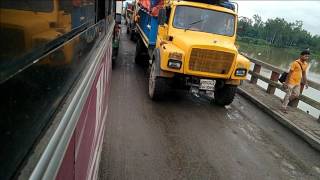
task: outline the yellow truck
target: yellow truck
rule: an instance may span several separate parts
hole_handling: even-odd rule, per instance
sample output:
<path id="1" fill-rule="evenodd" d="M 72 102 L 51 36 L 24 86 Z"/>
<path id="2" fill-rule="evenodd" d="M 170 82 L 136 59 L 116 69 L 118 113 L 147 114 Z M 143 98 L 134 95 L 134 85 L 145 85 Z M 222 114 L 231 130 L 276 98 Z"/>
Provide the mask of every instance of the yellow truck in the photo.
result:
<path id="1" fill-rule="evenodd" d="M 205 1 L 193 1 L 171 0 L 167 1 L 151 0 L 141 0 L 138 3 L 138 20 L 136 24 L 140 37 L 137 42 L 135 60 L 138 64 L 148 61 L 150 65 L 149 86 L 149 95 L 151 99 L 159 99 L 168 92 L 168 88 L 187 88 L 195 93 L 202 92 L 213 94 L 215 103 L 219 105 L 227 105 L 233 102 L 237 87 L 246 77 L 250 64 L 249 60 L 239 54 L 235 45 L 237 21 L 237 13 L 236 6 L 228 1 Z"/>
<path id="2" fill-rule="evenodd" d="M 135 8 L 137 7 L 136 2 L 137 1 L 133 0 L 131 3 L 127 3 L 125 17 L 126 21 L 127 31 L 126 31 L 130 38 L 130 40 L 134 41 L 135 43 L 137 34 L 135 24 L 136 26 L 136 21 L 137 15 L 136 17 L 137 12 Z"/>
<path id="3" fill-rule="evenodd" d="M 63 0 L 32 1 L 31 1 L 25 0 L 1 0 L 0 26 L 1 30 L 0 37 L 1 41 L 6 41 L 9 43 L 3 43 L 4 47 L 1 47 L 1 61 L 11 61 L 20 57 L 34 50 L 38 47 L 40 47 L 56 39 L 71 30 L 71 12 L 66 9 L 71 7 L 71 1 Z M 52 58 L 49 57 L 43 64 L 58 65 L 70 63 L 72 61 L 73 51 L 73 43 L 69 43 L 51 55 Z"/>

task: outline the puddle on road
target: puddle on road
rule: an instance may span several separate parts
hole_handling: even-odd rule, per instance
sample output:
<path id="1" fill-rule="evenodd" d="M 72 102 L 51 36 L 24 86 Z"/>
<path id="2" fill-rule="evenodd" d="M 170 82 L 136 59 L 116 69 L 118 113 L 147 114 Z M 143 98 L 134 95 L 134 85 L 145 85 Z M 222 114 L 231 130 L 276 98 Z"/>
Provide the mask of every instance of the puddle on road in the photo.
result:
<path id="1" fill-rule="evenodd" d="M 239 111 L 238 111 L 234 109 L 230 106 L 225 106 L 225 107 L 227 111 L 226 115 L 227 115 L 228 118 L 227 119 L 234 121 L 244 120 L 244 118 Z"/>
<path id="2" fill-rule="evenodd" d="M 256 143 L 261 142 L 262 144 L 263 137 L 261 136 L 262 132 L 261 129 L 253 124 L 247 123 L 249 122 L 245 119 L 247 118 L 243 116 L 241 112 L 235 109 L 230 106 L 226 106 L 227 111 L 226 116 L 229 118 L 226 118 L 232 121 L 230 122 L 234 122 L 236 124 L 237 128 L 239 128 L 248 139 Z"/>
<path id="3" fill-rule="evenodd" d="M 279 159 L 283 157 L 278 153 L 272 150 L 271 151 L 271 152 L 274 157 Z"/>
<path id="4" fill-rule="evenodd" d="M 259 139 L 258 136 L 257 137 L 253 131 L 249 131 L 244 127 L 240 127 L 240 130 L 245 134 L 248 139 L 256 143 L 257 143 L 260 141 L 260 137 Z"/>
<path id="5" fill-rule="evenodd" d="M 291 170 L 295 170 L 296 169 L 293 165 L 289 163 L 285 160 L 282 161 L 282 166 L 286 168 Z"/>
<path id="6" fill-rule="evenodd" d="M 302 162 L 296 158 L 289 152 L 285 150 L 281 151 L 281 147 L 272 146 L 268 145 L 266 149 L 274 158 L 278 163 L 279 161 L 279 168 L 284 172 L 291 178 L 288 179 L 313 179 L 317 176 L 315 172 L 316 172 L 316 170 L 315 165 L 313 168 L 306 165 Z"/>
<path id="7" fill-rule="evenodd" d="M 307 166 L 288 151 L 284 149 L 281 145 L 275 144 L 273 139 L 260 128 L 250 121 L 248 117 L 237 109 L 239 108 L 243 109 L 245 107 L 238 106 L 235 108 L 231 106 L 226 106 L 226 118 L 229 119 L 232 124 L 235 125 L 238 130 L 240 130 L 245 137 L 259 146 L 262 146 L 262 150 L 267 153 L 270 153 L 279 166 L 279 167 L 284 173 L 288 175 L 289 179 L 299 179 L 308 176 L 310 177 L 311 169 L 319 174 L 320 174 L 320 167 L 309 167 Z M 235 128 L 233 131 L 237 131 Z"/>
<path id="8" fill-rule="evenodd" d="M 320 168 L 316 166 L 314 166 L 313 168 L 320 176 Z"/>
<path id="9" fill-rule="evenodd" d="M 316 175 L 308 174 L 305 173 L 300 170 L 295 166 L 284 159 L 281 162 L 281 170 L 287 174 L 289 180 L 290 179 L 298 179 L 296 180 L 305 179 L 317 179 L 317 177 Z"/>
<path id="10" fill-rule="evenodd" d="M 241 112 L 231 107 L 226 107 L 227 111 L 226 116 L 228 117 L 227 119 L 231 120 L 232 123 L 235 124 L 238 129 L 251 141 L 256 143 L 260 143 L 264 144 L 262 134 L 261 136 L 262 132 L 261 129 L 253 124 L 247 123 L 249 122 L 245 119 L 247 118 L 243 116 Z"/>
<path id="11" fill-rule="evenodd" d="M 232 132 L 241 138 L 241 135 L 246 138 L 250 141 L 253 142 L 258 149 L 265 153 L 265 156 L 275 162 L 276 166 L 290 179 L 302 179 L 308 177 L 314 178 L 316 173 L 320 174 L 320 167 L 309 166 L 304 163 L 297 158 L 289 151 L 283 147 L 279 144 L 267 133 L 257 125 L 253 123 L 244 111 L 245 107 L 239 100 L 235 99 L 236 102 L 233 104 L 225 107 L 225 119 L 229 120 L 229 128 L 232 129 Z M 202 97 L 197 97 L 190 94 L 192 100 L 195 106 L 200 106 L 209 102 L 201 98 Z"/>

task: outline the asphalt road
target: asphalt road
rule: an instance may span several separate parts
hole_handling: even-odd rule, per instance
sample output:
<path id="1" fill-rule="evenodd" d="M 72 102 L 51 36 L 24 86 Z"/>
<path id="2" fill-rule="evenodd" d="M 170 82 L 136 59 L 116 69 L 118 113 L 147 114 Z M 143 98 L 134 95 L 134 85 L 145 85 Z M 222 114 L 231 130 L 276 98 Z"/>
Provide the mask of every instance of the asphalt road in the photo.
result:
<path id="1" fill-rule="evenodd" d="M 238 94 L 231 106 L 220 107 L 210 103 L 207 99 L 195 97 L 188 92 L 180 91 L 172 91 L 168 97 L 160 102 L 153 102 L 148 97 L 147 74 L 144 69 L 134 63 L 135 44 L 129 40 L 125 33 L 123 33 L 119 55 L 112 74 L 111 96 L 99 172 L 99 178 L 116 180 L 129 179 L 138 180 L 207 179 L 320 179 L 320 152 L 313 149 L 300 138 L 261 111 L 251 103 Z"/>

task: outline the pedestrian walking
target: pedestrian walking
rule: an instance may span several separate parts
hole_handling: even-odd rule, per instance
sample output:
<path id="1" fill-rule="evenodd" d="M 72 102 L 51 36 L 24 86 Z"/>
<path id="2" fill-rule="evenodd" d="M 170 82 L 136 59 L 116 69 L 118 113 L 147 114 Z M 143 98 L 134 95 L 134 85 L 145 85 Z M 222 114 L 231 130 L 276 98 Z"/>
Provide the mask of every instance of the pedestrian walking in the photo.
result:
<path id="1" fill-rule="evenodd" d="M 289 102 L 298 98 L 301 92 L 301 85 L 304 85 L 307 90 L 308 86 L 306 72 L 308 65 L 307 61 L 309 60 L 310 52 L 309 50 L 305 50 L 300 53 L 300 58 L 296 60 L 291 64 L 290 69 L 287 76 L 285 81 L 283 84 L 286 94 L 283 100 L 282 107 L 281 105 L 281 110 L 285 113 L 287 113 L 287 106 Z"/>

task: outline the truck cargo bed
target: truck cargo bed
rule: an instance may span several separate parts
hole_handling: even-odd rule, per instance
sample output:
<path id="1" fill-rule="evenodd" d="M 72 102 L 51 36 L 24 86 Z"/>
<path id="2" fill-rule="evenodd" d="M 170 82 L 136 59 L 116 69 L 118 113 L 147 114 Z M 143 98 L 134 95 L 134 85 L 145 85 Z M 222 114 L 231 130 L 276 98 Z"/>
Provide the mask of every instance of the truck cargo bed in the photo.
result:
<path id="1" fill-rule="evenodd" d="M 139 21 L 137 25 L 139 33 L 141 34 L 142 38 L 146 44 L 147 47 L 154 46 L 155 46 L 157 37 L 158 25 L 158 18 L 149 14 L 146 10 L 140 9 L 138 13 L 139 17 L 140 17 Z"/>

